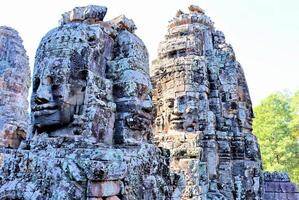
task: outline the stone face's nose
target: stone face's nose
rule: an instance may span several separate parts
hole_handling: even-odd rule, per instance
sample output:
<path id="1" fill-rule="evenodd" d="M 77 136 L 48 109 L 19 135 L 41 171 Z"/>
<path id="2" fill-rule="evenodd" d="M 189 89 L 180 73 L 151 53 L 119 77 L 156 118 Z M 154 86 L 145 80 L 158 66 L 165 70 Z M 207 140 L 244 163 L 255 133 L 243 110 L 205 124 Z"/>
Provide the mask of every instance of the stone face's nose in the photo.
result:
<path id="1" fill-rule="evenodd" d="M 142 103 L 142 110 L 148 113 L 150 113 L 152 111 L 153 107 L 153 103 L 150 96 L 148 96 Z"/>
<path id="2" fill-rule="evenodd" d="M 53 97 L 51 89 L 51 86 L 49 85 L 41 84 L 38 88 L 36 92 L 36 94 L 34 100 L 36 104 L 42 104 L 47 103 L 53 101 Z"/>
<path id="3" fill-rule="evenodd" d="M 179 102 L 180 101 L 176 99 L 174 102 L 173 113 L 176 115 L 180 115 L 184 113 L 184 107 L 183 109 L 184 105 L 183 104 Z"/>

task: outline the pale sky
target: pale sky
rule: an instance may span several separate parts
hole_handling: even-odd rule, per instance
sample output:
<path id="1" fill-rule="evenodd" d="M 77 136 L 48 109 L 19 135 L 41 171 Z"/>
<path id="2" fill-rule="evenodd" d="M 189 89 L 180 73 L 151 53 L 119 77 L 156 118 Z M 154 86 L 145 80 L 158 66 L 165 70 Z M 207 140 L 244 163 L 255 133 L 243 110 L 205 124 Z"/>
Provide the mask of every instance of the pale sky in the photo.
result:
<path id="1" fill-rule="evenodd" d="M 292 91 L 299 90 L 299 0 L 196 0 L 153 0 L 149 1 L 141 0 L 28 0 L 0 0 L 0 25 L 10 26 L 16 29 L 24 41 L 24 45 L 30 60 L 30 67 L 33 68 L 34 57 L 36 49 L 42 37 L 51 29 L 57 26 L 62 13 L 70 10 L 76 6 L 83 6 L 91 4 L 107 6 L 108 10 L 105 20 L 111 19 L 121 14 L 125 14 L 129 18 L 133 19 L 138 28 L 136 33 L 145 43 L 149 51 L 151 61 L 156 57 L 158 45 L 165 35 L 168 22 L 175 14 L 178 9 L 187 10 L 188 5 L 195 4 L 203 8 L 215 23 L 216 29 L 223 31 L 226 36 L 226 41 L 232 45 L 236 54 L 237 60 L 241 63 L 245 73 L 254 105 L 257 105 L 261 100 L 271 93 L 277 91 L 286 89 Z"/>

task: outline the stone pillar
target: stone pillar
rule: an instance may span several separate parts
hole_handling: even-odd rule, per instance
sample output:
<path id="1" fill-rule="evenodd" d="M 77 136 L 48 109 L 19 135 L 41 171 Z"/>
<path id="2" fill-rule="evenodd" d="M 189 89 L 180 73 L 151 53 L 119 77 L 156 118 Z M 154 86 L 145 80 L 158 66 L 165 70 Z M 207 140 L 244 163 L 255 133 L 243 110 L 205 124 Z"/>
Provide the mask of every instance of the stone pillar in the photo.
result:
<path id="1" fill-rule="evenodd" d="M 0 29 L 0 146 L 11 148 L 18 148 L 22 140 L 25 139 L 27 134 L 29 125 L 28 108 L 28 92 L 30 85 L 30 71 L 28 58 L 20 37 L 17 31 L 9 27 L 1 26 Z"/>

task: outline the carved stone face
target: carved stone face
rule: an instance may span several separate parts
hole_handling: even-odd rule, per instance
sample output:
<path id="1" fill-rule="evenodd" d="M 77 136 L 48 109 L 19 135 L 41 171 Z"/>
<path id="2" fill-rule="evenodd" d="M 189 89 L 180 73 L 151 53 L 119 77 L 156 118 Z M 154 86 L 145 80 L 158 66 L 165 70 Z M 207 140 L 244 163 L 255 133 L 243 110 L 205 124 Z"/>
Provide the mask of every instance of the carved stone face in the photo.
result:
<path id="1" fill-rule="evenodd" d="M 77 64 L 71 55 L 70 58 L 46 58 L 35 64 L 35 71 L 33 79 L 33 89 L 31 101 L 31 109 L 34 117 L 33 124 L 38 130 L 54 130 L 71 123 L 75 114 L 79 114 L 82 110 L 86 85 L 86 72 L 78 70 L 79 69 L 73 66 Z"/>
<path id="2" fill-rule="evenodd" d="M 161 94 L 166 98 L 161 99 L 158 106 L 158 110 L 157 117 L 155 123 L 157 128 L 164 131 L 173 130 L 187 131 L 190 132 L 197 130 L 198 115 L 199 107 L 199 92 L 178 92 L 174 90 L 172 91 L 161 91 L 168 94 Z"/>
<path id="3" fill-rule="evenodd" d="M 149 77 L 145 74 L 140 72 L 131 70 L 126 70 L 123 75 L 123 81 L 118 84 L 115 84 L 114 89 L 114 94 L 118 102 L 117 101 L 118 108 L 118 112 L 123 113 L 126 115 L 125 119 L 127 124 L 130 129 L 137 130 L 144 130 L 149 128 L 151 124 L 152 116 L 151 112 L 153 107 L 150 95 L 151 89 L 151 85 Z"/>

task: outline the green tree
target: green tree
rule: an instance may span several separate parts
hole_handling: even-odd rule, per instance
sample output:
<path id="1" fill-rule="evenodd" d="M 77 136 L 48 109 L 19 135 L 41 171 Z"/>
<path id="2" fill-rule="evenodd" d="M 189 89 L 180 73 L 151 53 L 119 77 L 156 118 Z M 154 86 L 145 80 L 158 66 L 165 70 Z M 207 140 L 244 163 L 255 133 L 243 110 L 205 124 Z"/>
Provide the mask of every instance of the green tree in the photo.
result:
<path id="1" fill-rule="evenodd" d="M 269 171 L 287 171 L 293 181 L 299 184 L 299 146 L 298 142 L 299 128 L 299 91 L 291 97 L 285 93 L 276 93 L 269 96 L 261 102 L 261 104 L 254 108 L 255 118 L 253 122 L 253 129 L 258 139 L 260 146 L 262 157 L 264 170 Z"/>

